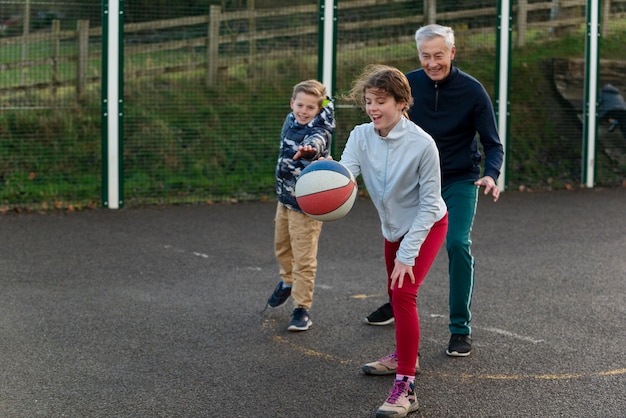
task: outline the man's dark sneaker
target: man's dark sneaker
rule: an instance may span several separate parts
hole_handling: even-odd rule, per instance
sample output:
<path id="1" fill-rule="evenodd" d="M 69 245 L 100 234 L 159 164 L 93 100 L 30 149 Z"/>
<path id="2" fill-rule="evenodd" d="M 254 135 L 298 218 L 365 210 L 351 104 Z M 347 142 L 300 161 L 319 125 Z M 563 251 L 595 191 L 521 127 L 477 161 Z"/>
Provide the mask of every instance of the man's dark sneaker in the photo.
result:
<path id="1" fill-rule="evenodd" d="M 295 308 L 292 315 L 292 319 L 288 327 L 288 331 L 307 331 L 312 324 L 309 314 L 307 310 L 303 308 Z"/>
<path id="2" fill-rule="evenodd" d="M 390 324 L 394 322 L 394 316 L 392 307 L 391 303 L 387 302 L 369 315 L 365 318 L 364 322 L 370 325 L 374 325 L 381 326 Z"/>
<path id="3" fill-rule="evenodd" d="M 452 334 L 449 343 L 446 353 L 449 356 L 458 357 L 462 357 L 469 356 L 471 352 L 471 347 L 472 341 L 470 335 L 456 334 Z"/>
<path id="4" fill-rule="evenodd" d="M 283 281 L 281 280 L 268 300 L 267 304 L 272 307 L 276 307 L 282 305 L 289 297 L 291 293 L 291 286 L 287 287 L 283 287 Z"/>

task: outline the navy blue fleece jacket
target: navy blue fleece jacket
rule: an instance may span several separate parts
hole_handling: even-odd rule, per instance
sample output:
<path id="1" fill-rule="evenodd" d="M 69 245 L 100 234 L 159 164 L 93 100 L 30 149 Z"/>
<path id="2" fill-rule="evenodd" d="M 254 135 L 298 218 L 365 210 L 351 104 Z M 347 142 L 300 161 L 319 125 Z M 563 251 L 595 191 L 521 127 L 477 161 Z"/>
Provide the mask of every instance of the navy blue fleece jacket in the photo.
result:
<path id="1" fill-rule="evenodd" d="M 477 180 L 480 176 L 481 155 L 478 149 L 478 141 L 479 137 L 485 153 L 485 166 L 484 175 L 492 177 L 495 181 L 499 177 L 503 159 L 503 149 L 498 133 L 492 103 L 484 87 L 474 78 L 453 66 L 449 75 L 444 80 L 437 82 L 431 80 L 423 70 L 419 69 L 406 74 L 411 87 L 414 104 L 409 111 L 410 119 L 432 136 L 439 150 L 442 170 L 442 187 L 461 180 Z"/>

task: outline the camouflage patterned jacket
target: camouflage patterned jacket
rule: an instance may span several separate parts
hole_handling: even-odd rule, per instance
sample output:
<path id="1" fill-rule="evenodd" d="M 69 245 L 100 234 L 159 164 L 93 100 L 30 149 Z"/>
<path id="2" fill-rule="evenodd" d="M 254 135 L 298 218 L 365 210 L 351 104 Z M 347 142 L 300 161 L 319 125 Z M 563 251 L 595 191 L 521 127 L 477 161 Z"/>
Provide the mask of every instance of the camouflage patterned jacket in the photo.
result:
<path id="1" fill-rule="evenodd" d="M 322 156 L 329 157 L 332 135 L 335 127 L 334 106 L 331 100 L 327 99 L 320 113 L 313 121 L 306 125 L 301 125 L 297 123 L 292 112 L 287 116 L 282 128 L 280 148 L 276 170 L 276 189 L 278 201 L 290 209 L 301 212 L 295 198 L 295 187 L 296 181 L 302 170 L 312 162 Z M 293 157 L 298 150 L 298 146 L 310 145 L 316 149 L 317 153 L 293 161 Z"/>

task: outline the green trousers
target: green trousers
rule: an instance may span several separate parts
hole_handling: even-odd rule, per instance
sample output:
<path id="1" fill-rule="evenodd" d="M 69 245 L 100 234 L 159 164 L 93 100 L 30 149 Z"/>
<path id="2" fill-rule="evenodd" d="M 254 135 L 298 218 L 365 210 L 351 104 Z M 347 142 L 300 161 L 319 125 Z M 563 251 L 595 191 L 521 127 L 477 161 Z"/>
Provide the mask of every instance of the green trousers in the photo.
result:
<path id="1" fill-rule="evenodd" d="M 478 198 L 478 189 L 473 180 L 456 182 L 442 188 L 442 195 L 448 209 L 449 223 L 446 238 L 446 248 L 449 260 L 449 329 L 452 334 L 471 334 L 471 313 L 470 309 L 474 287 L 475 269 L 475 260 L 471 253 L 471 234 Z"/>

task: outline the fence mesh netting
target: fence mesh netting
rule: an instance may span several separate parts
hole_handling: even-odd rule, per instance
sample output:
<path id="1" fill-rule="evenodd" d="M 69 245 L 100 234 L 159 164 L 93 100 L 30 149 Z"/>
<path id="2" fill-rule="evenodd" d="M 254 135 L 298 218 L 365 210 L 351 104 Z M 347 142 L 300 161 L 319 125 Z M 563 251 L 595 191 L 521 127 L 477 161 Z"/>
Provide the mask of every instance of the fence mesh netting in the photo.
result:
<path id="1" fill-rule="evenodd" d="M 262 0 L 208 2 L 193 0 L 175 2 L 139 0 L 127 2 L 123 11 L 123 141 L 121 145 L 124 206 L 157 203 L 198 203 L 211 201 L 274 198 L 274 171 L 282 123 L 289 110 L 290 91 L 298 81 L 319 77 L 320 9 L 318 2 L 304 1 L 281 2 Z M 103 127 L 103 2 L 99 0 L 63 1 L 0 0 L 0 210 L 19 208 L 76 208 L 102 205 Z M 563 2 L 526 0 L 513 3 L 510 102 L 510 130 L 507 142 L 506 188 L 513 190 L 572 188 L 582 183 L 586 0 Z M 430 1 L 386 0 L 338 1 L 337 6 L 336 72 L 334 76 L 337 124 L 332 152 L 338 158 L 353 125 L 367 121 L 364 112 L 342 98 L 367 63 L 391 64 L 406 72 L 419 67 L 413 36 L 417 27 L 432 22 L 453 26 L 456 36 L 455 65 L 477 78 L 494 99 L 497 61 L 497 2 L 469 0 Z M 626 1 L 602 0 L 599 86 L 610 83 L 626 93 Z M 598 186 L 622 187 L 626 179 L 626 135 L 599 119 L 595 181 Z"/>

